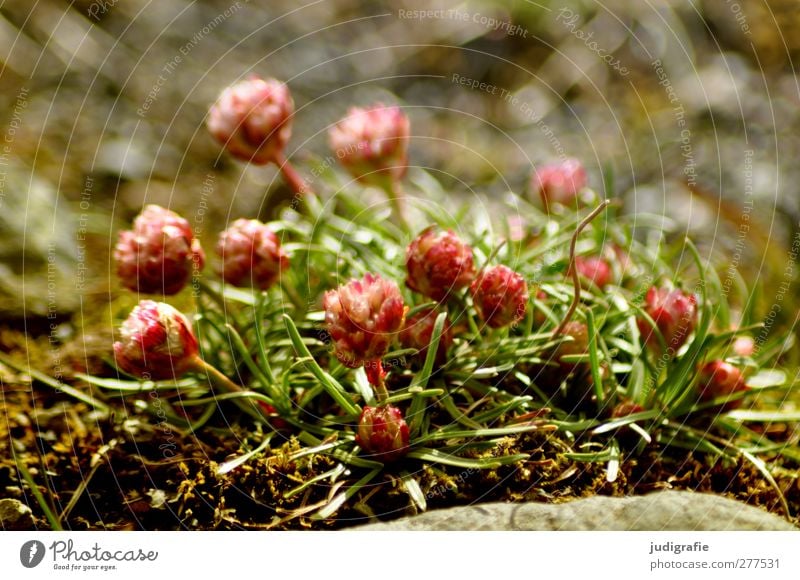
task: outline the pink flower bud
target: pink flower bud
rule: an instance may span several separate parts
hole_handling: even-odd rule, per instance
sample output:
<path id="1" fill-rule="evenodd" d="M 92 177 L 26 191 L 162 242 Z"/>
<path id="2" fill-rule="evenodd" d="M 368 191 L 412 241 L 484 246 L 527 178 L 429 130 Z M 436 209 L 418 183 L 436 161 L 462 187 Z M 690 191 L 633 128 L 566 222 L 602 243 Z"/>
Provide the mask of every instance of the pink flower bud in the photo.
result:
<path id="1" fill-rule="evenodd" d="M 587 185 L 587 177 L 586 172 L 581 162 L 575 159 L 567 159 L 561 162 L 543 166 L 534 173 L 531 180 L 531 187 L 534 194 L 539 196 L 546 205 L 553 204 L 574 205 L 580 192 Z"/>
<path id="2" fill-rule="evenodd" d="M 266 225 L 257 220 L 239 219 L 220 235 L 216 250 L 222 259 L 221 275 L 225 282 L 237 286 L 254 286 L 265 291 L 274 284 L 282 271 L 289 266 L 289 258 L 281 248 L 277 235 Z"/>
<path id="3" fill-rule="evenodd" d="M 707 363 L 700 369 L 697 387 L 701 401 L 709 401 L 721 397 L 729 396 L 748 389 L 740 370 L 734 366 L 721 360 L 715 360 Z M 727 402 L 722 406 L 723 410 L 729 410 L 737 408 L 741 404 L 741 400 Z"/>
<path id="4" fill-rule="evenodd" d="M 120 232 L 114 255 L 117 266 L 117 274 L 123 286 L 133 291 L 171 295 L 178 292 L 186 285 L 194 268 L 199 271 L 204 267 L 205 255 L 198 240 L 194 238 L 189 223 L 177 214 L 157 205 L 148 205 L 134 221 L 133 230 Z"/>
<path id="5" fill-rule="evenodd" d="M 577 256 L 575 259 L 575 267 L 579 275 L 587 280 L 601 290 L 611 283 L 612 277 L 612 270 L 610 265 L 606 259 L 596 256 L 589 257 Z"/>
<path id="6" fill-rule="evenodd" d="M 409 288 L 442 303 L 451 292 L 456 292 L 469 285 L 475 277 L 472 248 L 460 240 L 452 230 L 437 232 L 434 227 L 429 227 L 409 244 L 406 254 L 407 277 L 406 284 Z"/>
<path id="7" fill-rule="evenodd" d="M 428 347 L 432 340 L 435 323 L 439 313 L 436 309 L 431 308 L 419 312 L 407 319 L 403 328 L 400 333 L 400 342 L 403 348 L 412 348 L 418 350 L 418 356 L 424 360 L 427 355 Z M 446 354 L 453 342 L 452 329 L 449 319 L 445 318 L 444 326 L 436 354 L 436 360 L 440 365 L 446 358 Z"/>
<path id="8" fill-rule="evenodd" d="M 197 359 L 198 343 L 194 335 L 189 322 L 180 312 L 168 304 L 144 299 L 133 310 L 120 328 L 120 340 L 113 344 L 116 362 L 123 371 L 138 377 L 150 380 L 161 380 L 178 378 L 191 368 Z"/>
<path id="9" fill-rule="evenodd" d="M 360 416 L 356 441 L 365 451 L 376 456 L 374 458 L 384 462 L 391 462 L 403 456 L 408 451 L 409 443 L 409 429 L 402 412 L 394 406 L 372 407 L 366 406 Z"/>
<path id="10" fill-rule="evenodd" d="M 403 327 L 406 310 L 403 299 L 396 284 L 368 272 L 361 280 L 353 280 L 333 291 L 326 292 L 323 299 L 323 305 L 327 330 L 333 342 L 335 355 L 342 364 L 351 368 L 358 368 L 368 361 L 378 361 L 387 353 L 395 334 Z"/>
<path id="11" fill-rule="evenodd" d="M 742 357 L 752 356 L 755 351 L 755 342 L 753 338 L 748 336 L 742 336 L 736 338 L 733 343 L 732 348 L 735 354 Z"/>
<path id="12" fill-rule="evenodd" d="M 499 328 L 516 322 L 522 319 L 525 315 L 529 298 L 527 284 L 520 274 L 503 265 L 486 268 L 480 272 L 472 284 L 470 290 L 477 313 L 486 324 L 494 328 Z"/>
<path id="13" fill-rule="evenodd" d="M 379 185 L 387 178 L 395 181 L 401 179 L 405 173 L 407 165 L 407 152 L 410 127 L 408 117 L 396 106 L 388 106 L 378 103 L 369 108 L 352 107 L 347 116 L 330 129 L 329 134 L 330 145 L 340 162 L 353 177 L 366 184 Z"/>
<path id="14" fill-rule="evenodd" d="M 697 309 L 695 296 L 678 289 L 671 290 L 665 287 L 659 288 L 651 287 L 646 294 L 644 308 L 645 312 L 653 319 L 664 338 L 669 354 L 674 354 L 685 343 L 697 324 Z M 641 318 L 637 321 L 640 333 L 649 347 L 655 350 L 660 350 L 660 343 L 650 324 L 645 320 Z"/>
<path id="15" fill-rule="evenodd" d="M 244 161 L 259 165 L 275 162 L 285 147 L 291 135 L 291 123 L 294 110 L 294 104 L 288 88 L 285 84 L 274 79 L 262 79 L 254 75 L 225 89 L 210 110 L 207 125 L 210 132 L 234 156 Z"/>

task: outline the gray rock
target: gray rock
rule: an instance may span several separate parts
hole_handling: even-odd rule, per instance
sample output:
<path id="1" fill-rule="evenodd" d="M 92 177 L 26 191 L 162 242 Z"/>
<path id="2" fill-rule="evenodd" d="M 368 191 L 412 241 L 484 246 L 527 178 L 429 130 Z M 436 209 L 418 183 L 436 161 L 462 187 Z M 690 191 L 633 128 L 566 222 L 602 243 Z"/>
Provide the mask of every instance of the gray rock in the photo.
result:
<path id="1" fill-rule="evenodd" d="M 555 531 L 565 530 L 596 531 L 650 531 L 671 530 L 675 531 L 716 530 L 797 530 L 783 518 L 733 500 L 714 495 L 680 491 L 664 491 L 642 496 L 619 498 L 597 496 L 556 505 L 532 503 L 514 504 L 499 503 L 468 506 L 439 510 L 391 522 L 362 525 L 352 529 L 362 531 L 455 531 L 459 530 L 480 531 Z"/>
<path id="2" fill-rule="evenodd" d="M 53 318 L 73 312 L 79 304 L 75 281 L 77 262 L 76 231 L 78 219 L 67 202 L 59 198 L 58 191 L 48 182 L 35 176 L 32 170 L 24 168 L 21 163 L 11 158 L 0 158 L 0 317 L 36 316 Z"/>
<path id="3" fill-rule="evenodd" d="M 14 499 L 0 499 L 0 530 L 25 530 L 32 529 L 34 524 L 32 512 L 30 508 L 18 500 Z"/>

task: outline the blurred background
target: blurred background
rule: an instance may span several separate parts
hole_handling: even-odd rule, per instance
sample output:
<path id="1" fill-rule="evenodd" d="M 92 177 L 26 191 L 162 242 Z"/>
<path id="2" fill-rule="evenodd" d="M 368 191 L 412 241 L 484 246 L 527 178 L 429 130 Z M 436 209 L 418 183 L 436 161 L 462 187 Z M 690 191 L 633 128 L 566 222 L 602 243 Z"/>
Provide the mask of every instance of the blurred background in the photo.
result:
<path id="1" fill-rule="evenodd" d="M 708 253 L 733 261 L 750 276 L 791 283 L 800 242 L 793 245 L 799 217 L 800 91 L 793 64 L 800 47 L 800 14 L 796 0 L 508 1 L 204 0 L 5 0 L 0 7 L 0 93 L 3 137 L 0 146 L 0 317 L 35 333 L 116 292 L 109 255 L 118 234 L 145 203 L 159 203 L 185 215 L 209 249 L 227 220 L 245 216 L 270 218 L 286 194 L 272 167 L 247 167 L 226 155 L 204 130 L 207 109 L 225 86 L 253 73 L 287 81 L 297 109 L 289 155 L 305 173 L 328 155 L 326 129 L 351 107 L 379 101 L 399 103 L 412 120 L 411 164 L 428 169 L 454 196 L 476 191 L 490 200 L 509 190 L 524 194 L 531 170 L 540 163 L 574 156 L 585 161 L 594 188 L 624 199 L 627 211 L 653 213 L 674 220 L 675 229 L 700 239 Z"/>

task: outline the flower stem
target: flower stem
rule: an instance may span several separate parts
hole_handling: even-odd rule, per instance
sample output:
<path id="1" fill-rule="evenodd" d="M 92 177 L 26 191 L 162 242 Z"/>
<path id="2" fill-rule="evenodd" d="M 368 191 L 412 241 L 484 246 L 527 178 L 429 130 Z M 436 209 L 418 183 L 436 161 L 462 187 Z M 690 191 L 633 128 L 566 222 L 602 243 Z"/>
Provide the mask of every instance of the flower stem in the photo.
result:
<path id="1" fill-rule="evenodd" d="M 208 363 L 196 356 L 189 370 L 205 375 L 212 387 L 231 393 L 240 393 L 245 392 L 245 389 L 235 383 L 213 366 Z M 249 404 L 243 400 L 235 398 L 234 402 L 244 411 L 258 420 L 268 420 L 268 415 L 264 412 L 262 408 L 251 403 Z"/>
<path id="2" fill-rule="evenodd" d="M 274 160 L 287 184 L 293 192 L 301 196 L 314 193 L 304 179 L 282 152 L 276 155 Z"/>
<path id="3" fill-rule="evenodd" d="M 580 279 L 575 263 L 575 253 L 578 236 L 591 222 L 594 218 L 607 208 L 611 201 L 606 199 L 579 223 L 571 239 L 570 247 L 568 273 L 571 273 L 574 289 L 574 296 L 569 308 L 562 321 L 553 332 L 552 336 L 555 338 L 561 333 L 572 317 L 580 302 L 580 294 L 581 290 Z"/>
<path id="4" fill-rule="evenodd" d="M 374 361 L 367 361 L 365 364 L 365 369 L 368 380 L 373 387 L 375 392 L 377 401 L 379 405 L 385 404 L 389 396 L 385 383 L 385 377 L 386 373 L 381 360 L 379 359 Z"/>
<path id="5" fill-rule="evenodd" d="M 411 228 L 405 216 L 405 195 L 399 180 L 392 178 L 384 180 L 382 188 L 386 194 L 399 225 L 404 232 L 408 234 L 412 233 Z"/>

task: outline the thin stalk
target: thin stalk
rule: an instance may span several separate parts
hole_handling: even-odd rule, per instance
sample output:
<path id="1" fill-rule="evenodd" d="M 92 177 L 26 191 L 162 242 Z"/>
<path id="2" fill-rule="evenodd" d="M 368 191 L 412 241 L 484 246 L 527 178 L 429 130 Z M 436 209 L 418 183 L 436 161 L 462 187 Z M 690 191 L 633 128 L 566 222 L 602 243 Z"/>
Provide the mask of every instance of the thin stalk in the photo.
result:
<path id="1" fill-rule="evenodd" d="M 212 386 L 230 393 L 242 393 L 247 392 L 242 387 L 232 381 L 226 376 L 214 367 L 196 356 L 190 369 L 198 373 L 206 376 Z M 265 412 L 260 408 L 239 399 L 233 401 L 245 412 L 257 419 L 267 421 L 269 418 Z"/>
<path id="2" fill-rule="evenodd" d="M 26 465 L 15 455 L 15 459 L 16 465 L 20 473 L 30 488 L 33 495 L 42 510 L 52 529 L 56 531 L 63 531 L 63 528 L 59 520 L 44 497 L 39 489 Z"/>
<path id="3" fill-rule="evenodd" d="M 367 361 L 365 364 L 365 369 L 367 377 L 374 390 L 379 407 L 385 405 L 389 395 L 385 382 L 385 377 L 386 373 L 381 360 L 380 359 L 373 361 Z"/>
<path id="4" fill-rule="evenodd" d="M 571 273 L 574 290 L 574 297 L 567 312 L 559 325 L 553 332 L 554 339 L 560 334 L 571 319 L 580 302 L 580 296 L 581 288 L 579 275 L 575 266 L 575 255 L 577 240 L 580 234 L 591 222 L 594 218 L 607 208 L 611 201 L 606 199 L 579 223 L 571 239 L 570 244 L 569 261 L 568 272 Z"/>

